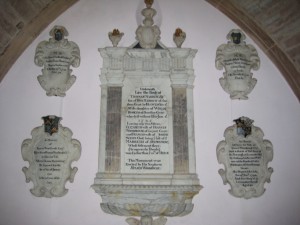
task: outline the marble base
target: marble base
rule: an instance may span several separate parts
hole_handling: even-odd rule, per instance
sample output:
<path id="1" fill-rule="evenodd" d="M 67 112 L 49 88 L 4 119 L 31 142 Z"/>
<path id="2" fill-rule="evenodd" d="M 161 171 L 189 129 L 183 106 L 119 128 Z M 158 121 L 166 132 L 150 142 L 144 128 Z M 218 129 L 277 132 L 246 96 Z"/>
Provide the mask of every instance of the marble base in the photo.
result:
<path id="1" fill-rule="evenodd" d="M 197 175 L 151 175 L 111 174 L 104 174 L 98 173 L 95 180 L 95 184 L 91 187 L 102 197 L 102 203 L 100 204 L 103 211 L 110 214 L 122 216 L 137 216 L 141 217 L 146 216 L 171 216 L 183 216 L 189 214 L 193 209 L 192 199 L 201 189 Z M 139 180 L 134 177 L 139 175 Z"/>

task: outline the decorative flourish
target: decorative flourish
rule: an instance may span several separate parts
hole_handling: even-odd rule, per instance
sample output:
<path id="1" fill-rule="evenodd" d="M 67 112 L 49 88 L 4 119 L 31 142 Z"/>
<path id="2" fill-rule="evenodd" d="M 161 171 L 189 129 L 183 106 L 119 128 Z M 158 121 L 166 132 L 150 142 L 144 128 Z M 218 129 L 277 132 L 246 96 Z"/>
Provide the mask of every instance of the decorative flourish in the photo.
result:
<path id="1" fill-rule="evenodd" d="M 113 47 L 117 47 L 118 44 L 122 38 L 124 34 L 125 33 L 121 32 L 117 29 L 113 29 L 113 31 L 108 33 L 109 38 L 113 45 Z"/>
<path id="2" fill-rule="evenodd" d="M 186 38 L 186 34 L 181 28 L 177 28 L 175 31 L 175 33 L 173 35 L 173 39 L 175 43 L 178 48 L 182 48 L 181 47 Z"/>

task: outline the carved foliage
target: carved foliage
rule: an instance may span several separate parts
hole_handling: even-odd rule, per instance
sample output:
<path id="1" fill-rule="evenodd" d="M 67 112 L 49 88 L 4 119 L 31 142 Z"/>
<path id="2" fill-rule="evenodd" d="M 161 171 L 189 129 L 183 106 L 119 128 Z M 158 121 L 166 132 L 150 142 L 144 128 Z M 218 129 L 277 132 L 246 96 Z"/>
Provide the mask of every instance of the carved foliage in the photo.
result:
<path id="1" fill-rule="evenodd" d="M 50 32 L 51 38 L 47 41 L 43 41 L 39 43 L 36 49 L 34 61 L 37 66 L 44 67 L 42 70 L 42 75 L 39 75 L 37 79 L 42 87 L 46 92 L 47 96 L 65 96 L 65 92 L 72 86 L 76 79 L 75 75 L 71 75 L 72 71 L 69 66 L 78 67 L 80 64 L 80 52 L 79 48 L 76 43 L 63 38 L 69 34 L 64 27 L 60 26 L 55 26 Z"/>
<path id="2" fill-rule="evenodd" d="M 34 196 L 51 198 L 52 197 L 60 197 L 66 194 L 68 190 L 64 187 L 67 181 L 73 182 L 76 173 L 78 169 L 75 167 L 71 168 L 71 163 L 78 160 L 80 158 L 81 150 L 81 145 L 79 141 L 72 138 L 72 131 L 68 128 L 58 125 L 58 129 L 52 133 L 45 129 L 48 125 L 44 124 L 44 126 L 37 127 L 32 130 L 32 139 L 27 139 L 23 141 L 21 149 L 22 156 L 24 160 L 29 162 L 29 167 L 23 167 L 23 171 L 26 177 L 26 182 L 32 181 L 34 186 L 30 191 Z M 59 117 L 53 117 L 54 120 Z M 50 121 L 52 116 L 50 116 Z"/>

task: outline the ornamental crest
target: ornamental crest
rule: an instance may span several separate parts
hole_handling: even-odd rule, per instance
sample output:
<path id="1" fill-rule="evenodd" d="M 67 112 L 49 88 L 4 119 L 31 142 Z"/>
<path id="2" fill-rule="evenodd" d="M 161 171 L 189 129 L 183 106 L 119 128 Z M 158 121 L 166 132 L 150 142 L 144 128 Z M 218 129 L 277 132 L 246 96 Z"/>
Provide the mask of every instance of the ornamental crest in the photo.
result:
<path id="1" fill-rule="evenodd" d="M 58 132 L 58 129 L 59 123 L 61 119 L 61 117 L 51 116 L 45 116 L 47 117 L 42 117 L 42 118 L 44 121 L 44 130 L 45 132 L 50 134 L 51 135 Z"/>
<path id="2" fill-rule="evenodd" d="M 251 134 L 252 123 L 254 122 L 254 121 L 246 117 L 241 117 L 233 121 L 236 123 L 237 129 L 237 134 L 246 137 Z"/>

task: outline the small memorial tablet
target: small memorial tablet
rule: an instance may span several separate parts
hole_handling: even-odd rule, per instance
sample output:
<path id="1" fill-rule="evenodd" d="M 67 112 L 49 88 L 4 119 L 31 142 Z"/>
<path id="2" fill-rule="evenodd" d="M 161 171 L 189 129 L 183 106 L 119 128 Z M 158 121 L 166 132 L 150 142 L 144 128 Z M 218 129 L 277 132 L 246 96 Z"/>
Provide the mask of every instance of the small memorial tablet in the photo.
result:
<path id="1" fill-rule="evenodd" d="M 267 140 L 263 140 L 264 135 L 261 129 L 252 125 L 253 121 L 246 117 L 242 117 L 235 120 L 236 124 L 226 129 L 224 134 L 225 140 L 220 142 L 217 147 L 217 158 L 219 163 L 224 164 L 225 170 L 220 168 L 219 172 L 225 184 L 229 183 L 231 187 L 229 193 L 236 197 L 242 197 L 246 199 L 260 196 L 265 192 L 264 183 L 266 182 L 270 182 L 270 177 L 273 171 L 271 167 L 268 168 L 268 164 L 273 158 L 273 147 L 271 142 Z"/>
<path id="2" fill-rule="evenodd" d="M 252 78 L 251 70 L 258 70 L 260 65 L 260 60 L 257 53 L 256 49 L 251 45 L 245 43 L 245 36 L 241 30 L 237 29 L 233 29 L 227 34 L 228 43 L 220 45 L 217 50 L 216 55 L 215 64 L 217 69 L 221 70 L 225 67 L 224 77 L 220 78 L 219 80 L 222 87 L 226 92 L 230 94 L 230 99 L 248 99 L 248 95 L 253 89 L 257 82 L 256 78 Z"/>
<path id="3" fill-rule="evenodd" d="M 78 67 L 80 63 L 80 52 L 79 48 L 75 42 L 69 41 L 64 37 L 69 35 L 65 27 L 61 26 L 54 26 L 50 32 L 51 38 L 47 41 L 43 41 L 37 45 L 34 61 L 36 65 L 45 67 L 42 70 L 42 75 L 38 75 L 38 80 L 40 84 L 45 91 L 48 96 L 60 96 L 62 97 L 66 95 L 65 92 L 72 86 L 76 79 L 75 75 L 71 75 L 72 71 L 69 66 Z"/>
<path id="4" fill-rule="evenodd" d="M 29 162 L 29 167 L 22 167 L 26 177 L 26 182 L 32 181 L 34 186 L 30 191 L 34 196 L 51 198 L 52 197 L 60 197 L 66 194 L 68 190 L 64 187 L 67 181 L 73 182 L 76 173 L 78 169 L 75 167 L 71 168 L 71 163 L 78 160 L 80 158 L 81 150 L 81 146 L 79 141 L 72 138 L 72 132 L 69 128 L 63 127 L 58 123 L 61 119 L 60 117 L 52 116 L 43 117 L 44 122 L 44 126 L 37 127 L 32 130 L 32 139 L 27 139 L 22 142 L 22 156 L 24 160 Z"/>

